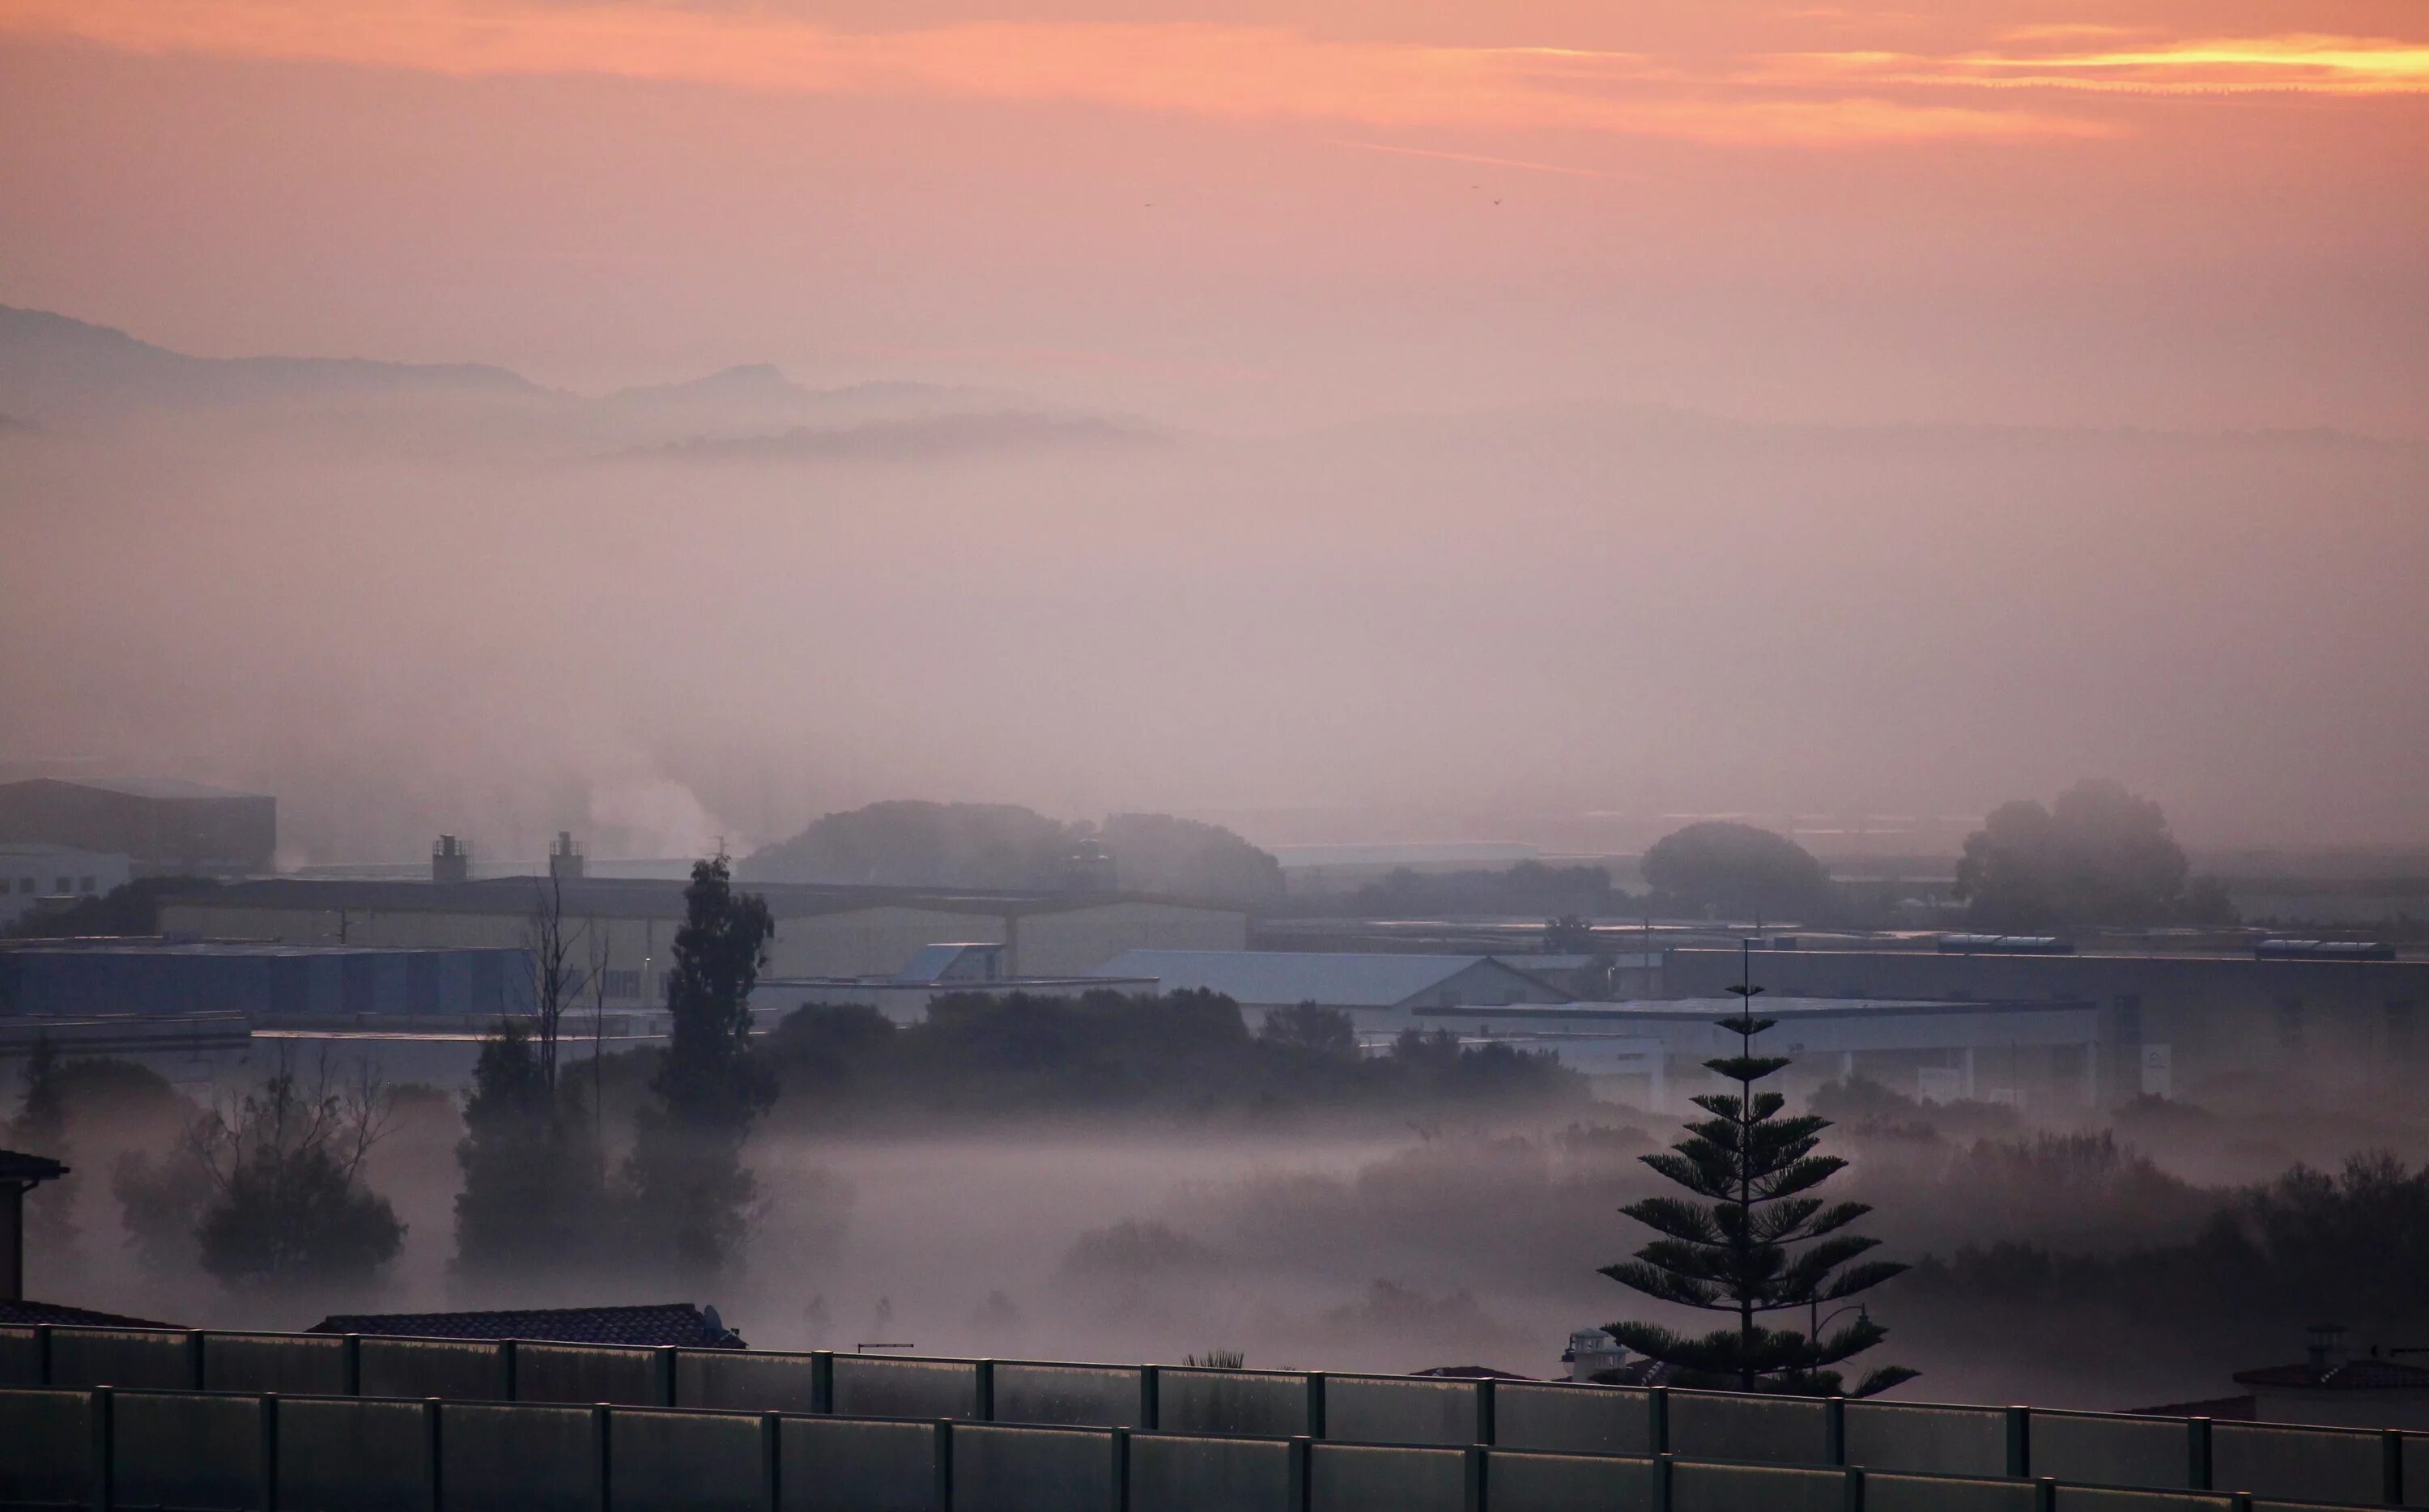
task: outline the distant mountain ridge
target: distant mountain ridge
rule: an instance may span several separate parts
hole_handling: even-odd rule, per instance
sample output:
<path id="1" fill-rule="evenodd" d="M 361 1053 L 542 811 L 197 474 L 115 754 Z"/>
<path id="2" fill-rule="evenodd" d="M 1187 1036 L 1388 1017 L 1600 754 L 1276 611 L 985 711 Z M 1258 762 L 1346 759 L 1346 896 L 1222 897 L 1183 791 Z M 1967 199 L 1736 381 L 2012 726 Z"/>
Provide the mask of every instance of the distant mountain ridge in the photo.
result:
<path id="1" fill-rule="evenodd" d="M 43 311 L 0 305 L 0 412 L 35 419 L 91 411 L 162 406 L 210 406 L 414 393 L 464 392 L 485 395 L 534 397 L 549 392 L 508 370 L 482 364 L 412 364 L 352 358 L 249 357 L 207 359 L 146 343 L 122 331 Z"/>

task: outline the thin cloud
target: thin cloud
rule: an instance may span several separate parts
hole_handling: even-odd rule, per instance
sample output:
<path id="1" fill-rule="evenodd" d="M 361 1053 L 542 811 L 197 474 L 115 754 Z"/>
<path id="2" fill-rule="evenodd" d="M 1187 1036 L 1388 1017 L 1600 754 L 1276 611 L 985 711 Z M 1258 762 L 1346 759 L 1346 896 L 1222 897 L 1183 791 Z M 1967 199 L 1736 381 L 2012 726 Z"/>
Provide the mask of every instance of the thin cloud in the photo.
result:
<path id="1" fill-rule="evenodd" d="M 1614 180 L 1622 175 L 1600 170 L 1507 157 L 1443 150 L 1420 148 L 1343 139 L 1331 139 L 1331 144 L 1364 151 L 1561 175 Z"/>
<path id="2" fill-rule="evenodd" d="M 2429 93 L 2429 44 L 2388 39 L 2299 34 L 2256 38 L 2201 40 L 2073 52 L 1975 52 L 1942 58 L 1865 50 L 1786 55 L 1767 59 L 1761 70 L 1740 76 L 1744 83 L 1801 86 L 1947 86 L 2154 94 L 2301 93 L 2355 97 Z"/>
<path id="3" fill-rule="evenodd" d="M 1829 145 L 2100 135 L 2112 128 L 2039 112 L 1900 102 L 1874 87 L 1845 98 L 1757 99 L 1644 54 L 1538 46 L 1464 47 L 1325 41 L 1295 29 L 1186 24 L 978 24 L 884 33 L 843 32 L 766 10 L 709 11 L 629 4 L 540 7 L 463 0 L 0 0 L 0 31 L 74 38 L 114 48 L 425 71 L 453 75 L 595 74 L 780 92 L 907 95 L 1017 102 L 1079 101 L 1120 108 L 1247 119 L 1331 119 L 1387 128 L 1562 129 L 1747 145 Z"/>

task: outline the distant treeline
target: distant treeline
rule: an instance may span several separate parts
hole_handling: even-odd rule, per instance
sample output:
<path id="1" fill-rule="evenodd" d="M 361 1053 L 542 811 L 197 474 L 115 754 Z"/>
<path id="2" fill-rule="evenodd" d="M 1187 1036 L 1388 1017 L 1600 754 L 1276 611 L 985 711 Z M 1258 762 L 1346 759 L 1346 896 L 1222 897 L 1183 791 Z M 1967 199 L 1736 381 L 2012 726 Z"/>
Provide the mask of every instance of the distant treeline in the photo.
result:
<path id="1" fill-rule="evenodd" d="M 1286 1011 L 1251 1032 L 1237 1002 L 1205 991 L 1130 997 L 1109 990 L 1076 998 L 962 994 L 939 998 L 919 1024 L 898 1025 L 868 1006 L 810 1006 L 785 1016 L 762 1045 L 782 1090 L 779 1117 L 813 1122 L 867 1117 L 889 1109 L 931 1114 L 1116 1110 L 1194 1113 L 1243 1109 L 1394 1107 L 1414 1103 L 1584 1100 L 1586 1080 L 1551 1058 L 1497 1045 L 1463 1046 L 1448 1032 L 1404 1031 L 1384 1055 L 1361 1054 L 1347 1013 L 1311 1006 Z"/>

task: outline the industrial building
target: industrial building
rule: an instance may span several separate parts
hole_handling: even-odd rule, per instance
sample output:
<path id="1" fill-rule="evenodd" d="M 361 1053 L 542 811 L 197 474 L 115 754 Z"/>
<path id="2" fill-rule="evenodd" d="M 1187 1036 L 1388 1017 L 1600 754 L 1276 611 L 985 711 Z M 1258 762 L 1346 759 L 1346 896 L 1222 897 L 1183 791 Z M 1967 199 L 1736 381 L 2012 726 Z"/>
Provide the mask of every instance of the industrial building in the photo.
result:
<path id="1" fill-rule="evenodd" d="M 1009 972 L 1010 946 L 988 943 L 937 943 L 923 947 L 898 972 L 885 976 L 793 978 L 761 977 L 752 995 L 752 1010 L 777 1015 L 806 1006 L 859 1005 L 873 1008 L 899 1024 L 918 1023 L 938 997 L 976 995 L 1075 998 L 1092 992 L 1155 994 L 1160 986 L 1154 978 L 1110 978 L 1095 976 L 1021 977 Z"/>
<path id="2" fill-rule="evenodd" d="M 2308 1078 L 2323 1083 L 2418 1076 L 2429 1051 L 2418 1020 L 2429 997 L 2429 962 L 2310 956 L 2283 959 L 2224 956 L 1758 949 L 1752 959 L 1753 978 L 1773 997 L 2018 1003 L 2059 1001 L 2090 1005 L 2101 1016 L 2100 1103 L 2109 1106 L 2143 1094 L 2193 1097 L 2264 1076 L 2277 1089 Z M 1683 997 L 1717 998 L 1741 977 L 1738 950 L 1681 949 L 1671 952 L 1664 975 L 1668 990 Z"/>
<path id="3" fill-rule="evenodd" d="M 1164 992 L 1207 990 L 1234 999 L 1254 1026 L 1273 1010 L 1310 1004 L 1348 1011 L 1362 1038 L 1386 1038 L 1411 1027 L 1426 1027 L 1415 1017 L 1419 1010 L 1447 1010 L 1472 1005 L 1561 1004 L 1572 994 L 1497 958 L 1486 956 L 1137 948 L 1105 959 L 1085 975 L 1111 979 L 1153 979 Z"/>
<path id="4" fill-rule="evenodd" d="M 91 778 L 71 780 L 35 779 L 0 784 L 0 843 L 48 844 L 129 858 L 137 874 L 155 875 L 244 876 L 270 871 L 277 848 L 275 798 L 177 780 L 151 778 Z"/>
<path id="5" fill-rule="evenodd" d="M 534 975 L 530 954 L 521 948 L 403 948 L 215 943 L 198 944 L 107 939 L 18 942 L 0 948 L 0 1019 L 161 1018 L 237 1014 L 255 1020 L 420 1016 L 489 1020 L 531 1011 Z"/>
<path id="6" fill-rule="evenodd" d="M 558 907 L 572 962 L 586 978 L 579 995 L 588 1003 L 596 969 L 607 1007 L 628 1009 L 659 1004 L 674 936 L 686 915 L 682 881 L 560 876 L 432 883 L 273 879 L 245 882 L 169 900 L 161 911 L 163 931 L 184 939 L 404 948 L 527 947 L 537 912 Z M 942 940 L 1001 945 L 1005 974 L 1035 978 L 1074 977 L 1126 950 L 1147 947 L 1236 951 L 1246 944 L 1246 912 L 1137 896 L 1071 896 L 817 884 L 766 884 L 749 889 L 767 898 L 776 927 L 763 976 L 771 978 L 890 977 L 901 971 L 921 949 Z"/>
<path id="7" fill-rule="evenodd" d="M 131 860 L 124 854 L 96 852 L 53 844 L 35 842 L 0 842 L 0 929 L 6 929 L 28 912 L 106 894 L 130 880 Z"/>
<path id="8" fill-rule="evenodd" d="M 1891 1001 L 1765 995 L 1758 1011 L 1778 1022 L 1756 1043 L 1760 1053 L 1794 1058 L 1776 1086 L 1800 1094 L 1826 1081 L 1859 1077 L 1924 1101 L 1984 1100 L 2023 1108 L 2092 1107 L 2105 1085 L 2101 1015 L 2090 1003 L 2044 1000 L 2013 1002 Z M 1711 998 L 1448 1008 L 1419 1003 L 1410 1012 L 1415 1027 L 1453 1030 L 1463 1039 L 1556 1054 L 1563 1064 L 1592 1077 L 1601 1095 L 1657 1111 L 1678 1111 L 1693 1095 L 1724 1089 L 1703 1062 L 1738 1052 L 1740 1041 L 1718 1024 L 1740 1011 L 1738 998 Z"/>

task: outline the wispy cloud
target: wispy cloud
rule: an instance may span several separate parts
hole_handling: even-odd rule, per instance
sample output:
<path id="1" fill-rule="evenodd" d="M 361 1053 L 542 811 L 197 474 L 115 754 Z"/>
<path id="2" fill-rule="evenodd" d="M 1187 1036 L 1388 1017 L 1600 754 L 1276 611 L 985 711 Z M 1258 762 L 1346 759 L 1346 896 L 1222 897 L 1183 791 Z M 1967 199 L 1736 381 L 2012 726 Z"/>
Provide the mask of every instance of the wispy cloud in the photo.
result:
<path id="1" fill-rule="evenodd" d="M 909 95 L 1003 101 L 1076 101 L 1131 109 L 1247 119 L 1311 118 L 1384 128 L 1564 129 L 1737 144 L 1829 145 L 2094 136 L 2114 128 L 2041 110 L 1902 101 L 1877 83 L 1777 98 L 1647 54 L 1541 46 L 1453 46 L 1325 40 L 1295 28 L 1190 24 L 977 24 L 888 32 L 846 32 L 768 9 L 704 10 L 629 3 L 547 5 L 490 0 L 0 0 L 0 31 L 74 38 L 114 48 L 429 71 L 454 75 L 587 74 L 769 91 Z"/>
<path id="2" fill-rule="evenodd" d="M 1808 53 L 1773 58 L 1741 78 L 1750 84 L 1868 87 L 1953 86 L 2008 90 L 2036 89 L 2140 94 L 2230 94 L 2278 93 L 2366 96 L 2429 93 L 2429 44 L 2390 39 L 2300 34 L 2248 38 L 2123 41 L 2149 35 L 2097 28 L 2115 44 L 2090 51 L 1975 51 L 1942 57 L 1878 51 Z M 2090 41 L 2095 28 L 2039 27 L 2003 34 L 2008 42 Z"/>
<path id="3" fill-rule="evenodd" d="M 1332 145 L 1365 151 L 1479 166 L 1505 168 L 1549 174 L 1604 179 L 1617 178 L 1621 175 L 1601 170 L 1486 155 L 1333 138 Z"/>

